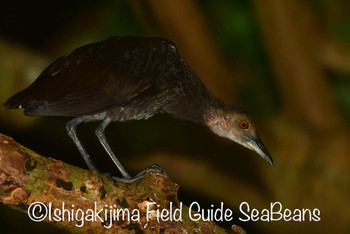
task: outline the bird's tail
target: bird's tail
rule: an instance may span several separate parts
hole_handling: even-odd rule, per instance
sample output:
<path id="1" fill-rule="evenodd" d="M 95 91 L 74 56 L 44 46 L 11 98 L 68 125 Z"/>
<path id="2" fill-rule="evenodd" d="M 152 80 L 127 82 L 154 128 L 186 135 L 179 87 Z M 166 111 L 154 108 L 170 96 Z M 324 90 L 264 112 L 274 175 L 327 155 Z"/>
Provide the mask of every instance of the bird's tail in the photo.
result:
<path id="1" fill-rule="evenodd" d="M 29 100 L 28 93 L 26 92 L 26 88 L 25 90 L 23 90 L 10 97 L 3 105 L 6 109 L 14 109 L 23 107 L 24 108 L 26 104 Z"/>

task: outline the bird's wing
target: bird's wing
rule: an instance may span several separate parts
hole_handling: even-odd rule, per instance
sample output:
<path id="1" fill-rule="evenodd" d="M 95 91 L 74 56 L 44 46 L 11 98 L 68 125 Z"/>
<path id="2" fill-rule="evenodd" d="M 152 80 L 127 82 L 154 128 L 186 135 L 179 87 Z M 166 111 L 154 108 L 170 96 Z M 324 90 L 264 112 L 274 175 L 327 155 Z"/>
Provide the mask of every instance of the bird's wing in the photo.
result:
<path id="1" fill-rule="evenodd" d="M 144 98 L 148 95 L 156 95 L 169 87 L 164 87 L 164 83 L 173 83 L 171 76 L 181 70 L 183 61 L 172 43 L 164 39 L 151 38 L 147 39 L 121 37 L 87 45 L 79 48 L 58 59 L 45 69 L 35 82 L 26 89 L 11 97 L 4 105 L 8 108 L 14 108 L 22 106 L 25 110 L 25 114 L 35 116 L 66 116 L 73 117 L 97 113 L 115 106 L 122 106 L 136 98 Z M 163 81 L 170 78 L 170 81 Z"/>

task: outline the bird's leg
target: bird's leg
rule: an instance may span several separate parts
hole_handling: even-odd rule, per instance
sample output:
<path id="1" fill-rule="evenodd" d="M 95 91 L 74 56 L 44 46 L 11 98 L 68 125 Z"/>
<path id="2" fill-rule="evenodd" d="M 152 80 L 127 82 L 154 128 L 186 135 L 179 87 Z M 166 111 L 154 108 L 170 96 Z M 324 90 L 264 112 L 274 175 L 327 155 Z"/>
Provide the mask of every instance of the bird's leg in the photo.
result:
<path id="1" fill-rule="evenodd" d="M 66 129 L 68 133 L 69 137 L 70 136 L 77 147 L 82 156 L 86 163 L 90 171 L 98 171 L 92 162 L 91 158 L 90 157 L 87 153 L 85 149 L 82 145 L 78 138 L 76 133 L 76 129 L 77 125 L 78 125 L 84 121 L 85 120 L 81 117 L 79 117 L 73 119 L 66 124 Z"/>
<path id="2" fill-rule="evenodd" d="M 95 132 L 100 142 L 103 146 L 123 176 L 123 178 L 113 177 L 112 178 L 116 180 L 121 182 L 130 183 L 135 181 L 141 178 L 143 178 L 148 169 L 156 169 L 161 172 L 163 172 L 162 171 L 161 167 L 155 164 L 154 164 L 150 166 L 138 173 L 135 177 L 131 177 L 126 170 L 119 161 L 111 149 L 106 139 L 105 134 L 105 129 L 107 126 L 111 121 L 111 120 L 108 116 L 98 127 Z"/>
<path id="3" fill-rule="evenodd" d="M 151 165 L 140 172 L 134 177 L 131 177 L 119 161 L 112 151 L 106 139 L 105 134 L 105 129 L 110 122 L 110 118 L 106 118 L 98 127 L 95 132 L 100 142 L 103 146 L 123 176 L 123 178 L 113 177 L 112 178 L 118 181 L 129 183 L 136 181 L 144 176 L 148 169 L 152 169 L 152 168 L 162 171 L 161 167 L 155 164 Z M 69 135 L 72 139 L 85 161 L 88 166 L 89 170 L 99 172 L 94 165 L 90 157 L 87 153 L 85 149 L 82 145 L 78 138 L 76 132 L 76 127 L 85 120 L 81 117 L 73 119 L 66 124 L 66 129 Z"/>
<path id="4" fill-rule="evenodd" d="M 131 182 L 133 181 L 129 181 L 133 179 L 128 173 L 119 161 L 111 149 L 106 139 L 105 134 L 105 129 L 107 126 L 111 121 L 111 120 L 108 116 L 107 118 L 103 120 L 103 121 L 97 128 L 95 132 L 100 142 L 108 154 L 115 164 L 122 175 L 123 177 L 123 179 L 117 178 L 116 179 L 120 181 L 127 182 Z"/>

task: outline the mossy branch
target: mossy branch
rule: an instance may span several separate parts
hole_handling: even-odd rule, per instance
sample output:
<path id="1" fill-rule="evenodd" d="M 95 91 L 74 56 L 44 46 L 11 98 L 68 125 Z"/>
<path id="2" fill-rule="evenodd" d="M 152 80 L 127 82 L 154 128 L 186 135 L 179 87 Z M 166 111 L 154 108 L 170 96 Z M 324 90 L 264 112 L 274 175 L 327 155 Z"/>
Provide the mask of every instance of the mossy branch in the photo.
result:
<path id="1" fill-rule="evenodd" d="M 144 178 L 130 184 L 118 182 L 113 182 L 106 176 L 69 165 L 57 160 L 41 156 L 19 144 L 9 137 L 0 133 L 0 202 L 27 213 L 32 212 L 37 219 L 47 216 L 43 221 L 49 222 L 73 232 L 111 233 L 119 232 L 128 233 L 141 231 L 147 233 L 161 232 L 170 233 L 196 232 L 203 233 L 222 233 L 226 231 L 219 227 L 214 222 L 192 221 L 189 216 L 188 207 L 180 205 L 177 195 L 178 185 L 170 180 L 165 173 L 160 173 L 155 170 L 149 170 Z M 166 221 L 158 220 L 155 211 L 164 209 L 171 210 L 171 203 L 173 212 L 182 206 L 181 221 L 170 220 Z M 232 232 L 244 233 L 242 229 L 234 225 L 232 228 Z M 35 202 L 39 202 L 45 205 L 46 209 L 42 206 L 40 211 L 38 206 L 29 206 Z M 103 209 L 98 215 L 102 220 L 88 213 L 89 208 L 92 213 Z M 63 209 L 63 203 L 66 210 L 65 216 L 58 212 Z M 121 213 L 116 216 L 112 211 Z M 146 205 L 150 202 L 156 202 L 152 205 Z M 121 212 L 130 212 L 130 216 Z M 64 221 L 58 218 L 66 217 Z M 134 211 L 139 211 L 139 216 Z M 151 211 L 148 216 L 146 211 Z M 77 209 L 81 209 L 80 214 Z M 114 220 L 110 220 L 111 216 Z"/>

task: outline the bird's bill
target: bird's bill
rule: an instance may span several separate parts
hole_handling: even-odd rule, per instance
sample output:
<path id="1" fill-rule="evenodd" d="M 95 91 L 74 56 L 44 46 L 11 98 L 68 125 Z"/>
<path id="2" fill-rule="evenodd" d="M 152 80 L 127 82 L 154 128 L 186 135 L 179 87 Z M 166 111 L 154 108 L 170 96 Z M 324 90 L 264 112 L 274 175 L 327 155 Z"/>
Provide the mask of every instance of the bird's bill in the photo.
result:
<path id="1" fill-rule="evenodd" d="M 260 138 L 256 138 L 249 141 L 248 144 L 252 150 L 256 152 L 265 160 L 272 166 L 274 165 L 273 160 L 270 154 L 264 145 Z"/>

